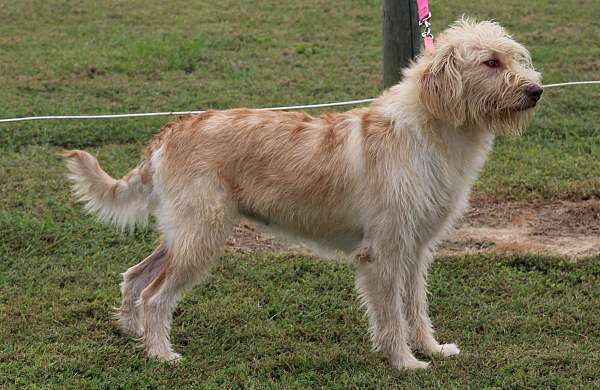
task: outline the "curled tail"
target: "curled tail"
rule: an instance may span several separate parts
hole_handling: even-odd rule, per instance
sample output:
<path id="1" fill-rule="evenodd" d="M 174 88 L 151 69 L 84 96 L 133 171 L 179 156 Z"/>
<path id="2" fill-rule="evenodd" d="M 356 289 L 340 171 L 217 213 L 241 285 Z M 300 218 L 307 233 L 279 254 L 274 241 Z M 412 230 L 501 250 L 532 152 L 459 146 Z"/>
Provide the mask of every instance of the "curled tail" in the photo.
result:
<path id="1" fill-rule="evenodd" d="M 85 151 L 74 150 L 64 152 L 63 156 L 67 159 L 68 177 L 73 183 L 73 190 L 78 200 L 84 203 L 84 207 L 87 212 L 95 214 L 100 220 L 111 223 L 121 230 L 133 230 L 136 225 L 144 225 L 148 222 L 150 197 L 152 190 L 152 183 L 149 165 L 145 160 L 121 179 L 115 180 L 102 169 L 95 157 Z"/>

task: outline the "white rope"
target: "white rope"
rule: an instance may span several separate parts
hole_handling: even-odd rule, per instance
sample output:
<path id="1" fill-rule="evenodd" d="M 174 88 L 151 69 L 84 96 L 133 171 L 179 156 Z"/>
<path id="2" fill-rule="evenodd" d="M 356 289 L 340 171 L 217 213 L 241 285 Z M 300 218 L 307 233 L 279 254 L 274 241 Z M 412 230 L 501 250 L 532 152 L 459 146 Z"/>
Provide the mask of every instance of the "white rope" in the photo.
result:
<path id="1" fill-rule="evenodd" d="M 563 86 L 574 85 L 596 84 L 600 84 L 600 80 L 594 80 L 592 81 L 585 81 L 569 82 L 550 84 L 545 85 L 542 87 L 546 88 L 550 88 Z"/>
<path id="2" fill-rule="evenodd" d="M 0 119 L 0 123 L 18 122 L 40 120 L 69 120 L 74 119 L 78 120 L 97 119 L 129 118 L 142 117 L 164 116 L 183 115 L 197 114 L 205 112 L 203 109 L 199 111 L 176 111 L 164 112 L 142 113 L 111 114 L 101 115 L 78 115 L 56 116 L 38 116 L 15 118 Z M 273 110 L 271 111 L 288 110 L 307 109 L 329 107 L 354 105 L 372 102 L 374 98 L 346 101 L 305 105 L 285 106 L 262 108 L 256 110 Z M 549 88 L 574 85 L 595 84 L 600 84 L 600 80 L 584 81 L 557 83 L 544 85 L 544 88 Z"/>
<path id="3" fill-rule="evenodd" d="M 27 121 L 40 120 L 52 120 L 75 119 L 108 119 L 117 118 L 140 117 L 165 116 L 198 114 L 205 112 L 203 109 L 199 111 L 178 111 L 164 112 L 142 113 L 115 114 L 97 115 L 81 115 L 59 116 L 41 116 L 14 118 L 4 119 L 0 119 L 0 123 Z M 371 102 L 375 100 L 373 97 L 369 99 L 366 99 L 347 101 L 306 105 L 287 106 L 263 108 L 257 108 L 257 110 L 265 111 L 269 110 L 273 111 L 282 110 L 307 109 L 311 108 L 332 107 L 336 106 L 353 105 Z"/>

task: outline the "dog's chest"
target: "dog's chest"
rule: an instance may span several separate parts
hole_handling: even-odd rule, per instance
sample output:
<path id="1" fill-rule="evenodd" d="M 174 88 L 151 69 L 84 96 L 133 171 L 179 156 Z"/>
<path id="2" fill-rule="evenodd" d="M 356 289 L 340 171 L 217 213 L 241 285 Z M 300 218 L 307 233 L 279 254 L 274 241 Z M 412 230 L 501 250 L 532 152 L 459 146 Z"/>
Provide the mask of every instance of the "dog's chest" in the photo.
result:
<path id="1" fill-rule="evenodd" d="M 456 134 L 444 140 L 443 145 L 433 145 L 421 138 L 413 141 L 411 145 L 416 145 L 410 159 L 398 161 L 394 170 L 395 174 L 387 181 L 390 187 L 387 191 L 390 197 L 394 198 L 392 202 L 395 206 L 397 217 L 391 217 L 396 219 L 403 230 L 407 226 L 411 227 L 426 241 L 437 235 L 455 221 L 465 209 L 471 188 L 484 163 L 491 146 L 493 138 L 491 134 L 481 134 L 470 138 L 462 134 Z"/>

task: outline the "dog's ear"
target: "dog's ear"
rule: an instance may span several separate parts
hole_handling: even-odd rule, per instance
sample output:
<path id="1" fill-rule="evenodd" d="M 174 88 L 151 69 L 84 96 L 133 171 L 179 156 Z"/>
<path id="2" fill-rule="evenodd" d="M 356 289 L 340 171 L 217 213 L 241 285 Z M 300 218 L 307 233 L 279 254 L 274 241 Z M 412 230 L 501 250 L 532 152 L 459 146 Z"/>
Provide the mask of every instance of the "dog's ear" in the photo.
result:
<path id="1" fill-rule="evenodd" d="M 465 111 L 466 109 L 464 101 L 462 97 L 463 91 L 462 77 L 458 68 L 458 62 L 456 56 L 456 50 L 451 46 L 437 47 L 436 53 L 432 57 L 424 59 L 427 62 L 422 73 L 420 83 L 420 98 L 422 103 L 433 116 L 437 119 L 447 121 L 455 126 L 461 125 L 465 120 L 466 115 Z"/>

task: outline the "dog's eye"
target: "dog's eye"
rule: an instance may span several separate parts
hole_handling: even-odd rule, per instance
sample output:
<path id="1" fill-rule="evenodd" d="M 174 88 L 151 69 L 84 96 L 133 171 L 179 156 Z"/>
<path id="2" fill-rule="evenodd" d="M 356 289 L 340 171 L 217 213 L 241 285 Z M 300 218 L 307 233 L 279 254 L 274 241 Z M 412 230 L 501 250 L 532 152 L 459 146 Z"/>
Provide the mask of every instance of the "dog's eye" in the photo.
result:
<path id="1" fill-rule="evenodd" d="M 492 68 L 496 68 L 500 66 L 500 62 L 498 60 L 492 59 L 490 60 L 485 61 L 482 63 L 488 67 Z"/>

